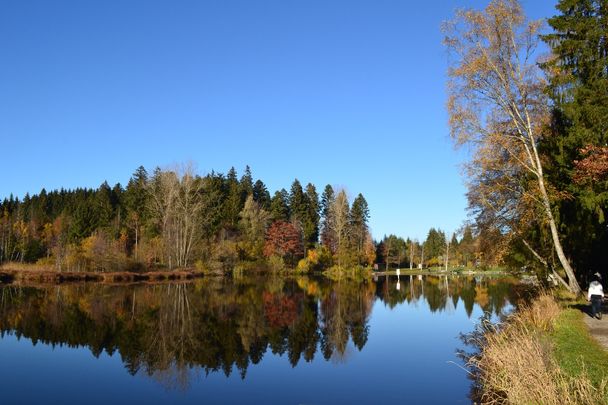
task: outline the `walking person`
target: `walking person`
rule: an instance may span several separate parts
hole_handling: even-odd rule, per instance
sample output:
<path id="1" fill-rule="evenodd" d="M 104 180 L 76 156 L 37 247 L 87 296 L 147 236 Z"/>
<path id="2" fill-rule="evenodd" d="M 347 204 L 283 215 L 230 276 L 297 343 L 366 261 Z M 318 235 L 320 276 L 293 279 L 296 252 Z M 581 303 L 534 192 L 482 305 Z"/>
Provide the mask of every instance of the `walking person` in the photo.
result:
<path id="1" fill-rule="evenodd" d="M 602 303 L 604 296 L 603 287 L 601 283 L 601 276 L 599 273 L 595 273 L 591 282 L 588 289 L 587 299 L 591 302 L 591 313 L 592 317 L 600 319 L 602 318 Z"/>

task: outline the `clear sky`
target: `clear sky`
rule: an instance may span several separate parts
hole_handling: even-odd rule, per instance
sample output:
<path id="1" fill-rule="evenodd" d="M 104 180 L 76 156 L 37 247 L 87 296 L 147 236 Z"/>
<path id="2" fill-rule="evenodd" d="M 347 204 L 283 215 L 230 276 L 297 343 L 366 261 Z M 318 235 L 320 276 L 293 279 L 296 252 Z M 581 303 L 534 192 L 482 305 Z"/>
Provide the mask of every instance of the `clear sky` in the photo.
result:
<path id="1" fill-rule="evenodd" d="M 213 170 L 226 173 L 232 165 L 240 173 L 250 164 L 254 177 L 262 179 L 271 191 L 289 187 L 294 179 L 315 184 L 321 193 L 325 184 L 344 187 L 353 198 L 361 191 L 370 205 L 372 233 L 376 239 L 390 233 L 424 239 L 430 226 L 453 232 L 466 220 L 465 189 L 459 166 L 464 152 L 454 150 L 449 137 L 445 107 L 445 74 L 448 62 L 439 26 L 459 7 L 483 7 L 486 1 L 447 0 L 415 2 L 403 0 L 322 0 L 122 1 L 2 0 L 0 10 L 0 198 L 58 188 L 97 187 L 104 181 L 125 184 L 139 164 L 149 169 L 192 160 L 202 175 Z M 554 1 L 523 0 L 528 16 L 542 19 L 554 14 Z"/>

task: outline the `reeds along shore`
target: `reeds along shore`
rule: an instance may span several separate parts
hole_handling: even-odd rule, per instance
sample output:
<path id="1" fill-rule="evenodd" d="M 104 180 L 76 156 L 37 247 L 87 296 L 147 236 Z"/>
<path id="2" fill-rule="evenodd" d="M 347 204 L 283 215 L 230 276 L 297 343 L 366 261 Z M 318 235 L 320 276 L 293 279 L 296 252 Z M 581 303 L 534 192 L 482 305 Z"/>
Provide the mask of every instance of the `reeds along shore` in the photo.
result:
<path id="1" fill-rule="evenodd" d="M 123 272 L 62 272 L 51 270 L 25 270 L 3 269 L 0 272 L 0 283 L 7 284 L 43 283 L 44 284 L 57 284 L 73 282 L 127 283 L 142 282 L 181 281 L 202 277 L 203 273 L 199 271 L 191 270 L 156 271 L 141 273 L 121 271 Z"/>
<path id="2" fill-rule="evenodd" d="M 486 404 L 592 404 L 606 403 L 606 381 L 602 381 L 599 386 L 595 386 L 586 374 L 583 363 L 577 377 L 568 374 L 559 365 L 555 358 L 554 347 L 551 337 L 563 310 L 551 294 L 541 294 L 530 304 L 521 307 L 503 323 L 497 326 L 490 324 L 484 325 L 476 343 L 480 349 L 480 353 L 469 358 L 469 365 L 474 370 L 479 390 L 476 401 Z"/>

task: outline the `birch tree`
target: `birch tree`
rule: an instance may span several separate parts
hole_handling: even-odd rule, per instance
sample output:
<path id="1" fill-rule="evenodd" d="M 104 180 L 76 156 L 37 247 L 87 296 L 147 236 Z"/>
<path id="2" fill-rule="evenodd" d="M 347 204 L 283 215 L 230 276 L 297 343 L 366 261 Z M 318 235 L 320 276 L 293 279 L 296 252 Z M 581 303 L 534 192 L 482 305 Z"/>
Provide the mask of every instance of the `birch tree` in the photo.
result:
<path id="1" fill-rule="evenodd" d="M 345 257 L 347 252 L 349 239 L 351 235 L 351 230 L 349 220 L 350 209 L 347 195 L 345 191 L 341 190 L 336 196 L 329 207 L 329 212 L 327 220 L 327 225 L 335 239 L 334 242 L 334 249 L 333 253 L 337 256 L 338 262 L 338 266 L 342 266 Z"/>
<path id="2" fill-rule="evenodd" d="M 149 186 L 149 197 L 150 210 L 162 237 L 166 257 L 169 267 L 188 267 L 194 245 L 199 241 L 202 230 L 201 222 L 204 205 L 201 197 L 203 189 L 202 179 L 195 175 L 191 167 L 188 166 L 170 171 L 156 170 Z"/>
<path id="3" fill-rule="evenodd" d="M 487 167 L 493 167 L 495 176 L 500 180 L 514 173 L 518 179 L 529 178 L 534 181 L 535 191 L 533 199 L 538 206 L 542 222 L 550 228 L 553 246 L 566 275 L 569 288 L 572 292 L 579 293 L 580 289 L 573 270 L 562 248 L 538 149 L 538 145 L 549 116 L 549 104 L 543 91 L 546 84 L 534 60 L 542 24 L 537 21 L 528 22 L 517 0 L 493 0 L 483 11 L 467 10 L 458 11 L 455 20 L 447 24 L 445 43 L 450 53 L 450 61 L 448 89 L 448 109 L 451 134 L 458 145 L 469 145 L 473 153 L 473 163 L 486 162 Z M 493 205 L 490 209 L 499 211 L 502 207 Z M 473 179 L 469 187 L 474 186 L 479 179 Z M 482 195 L 481 204 L 487 204 Z M 519 198 L 515 192 L 514 198 Z"/>

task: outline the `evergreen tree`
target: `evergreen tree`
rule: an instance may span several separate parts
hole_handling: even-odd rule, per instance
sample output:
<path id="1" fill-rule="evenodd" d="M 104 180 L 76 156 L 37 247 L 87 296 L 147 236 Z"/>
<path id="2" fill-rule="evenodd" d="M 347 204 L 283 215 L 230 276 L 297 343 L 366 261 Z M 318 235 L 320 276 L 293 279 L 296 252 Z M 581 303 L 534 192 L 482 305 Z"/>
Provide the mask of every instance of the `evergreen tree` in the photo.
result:
<path id="1" fill-rule="evenodd" d="M 436 230 L 435 228 L 431 228 L 424 243 L 425 261 L 430 265 L 442 264 L 440 258 L 442 258 L 445 252 L 446 238 L 444 232 L 440 230 Z"/>
<path id="2" fill-rule="evenodd" d="M 565 250 L 571 255 L 575 269 L 604 268 L 608 263 L 608 259 L 603 251 L 608 241 L 608 230 L 605 225 L 606 210 L 608 206 L 608 181 L 576 182 L 576 163 L 584 158 L 584 150 L 589 147 L 605 147 L 608 142 L 608 5 L 605 0 L 560 0 L 556 7 L 561 13 L 547 20 L 554 31 L 543 37 L 552 50 L 553 58 L 544 65 L 550 77 L 549 92 L 554 104 L 552 125 L 553 135 L 544 138 L 541 145 L 544 158 L 547 162 L 545 171 L 552 185 L 563 195 L 569 196 L 558 201 L 560 227 L 563 237 Z"/>
<path id="3" fill-rule="evenodd" d="M 271 201 L 270 214 L 272 221 L 288 221 L 290 216 L 289 203 L 289 195 L 285 189 L 281 189 L 280 191 L 276 191 Z"/>
<path id="4" fill-rule="evenodd" d="M 240 184 L 237 178 L 237 174 L 235 169 L 232 166 L 226 177 L 226 202 L 225 206 L 226 210 L 226 216 L 227 224 L 233 227 L 238 223 L 239 218 L 239 214 L 242 208 L 241 203 L 241 197 Z"/>
<path id="5" fill-rule="evenodd" d="M 79 242 L 84 238 L 90 236 L 96 228 L 96 227 L 100 220 L 96 216 L 96 211 L 91 203 L 87 200 L 80 200 L 77 205 L 71 218 L 68 234 L 68 237 L 71 242 Z"/>
<path id="6" fill-rule="evenodd" d="M 385 258 L 385 262 L 386 270 L 392 264 L 399 267 L 406 261 L 407 257 L 407 246 L 405 241 L 401 238 L 391 234 L 387 237 L 385 236 L 383 243 L 384 252 L 383 253 L 383 257 Z"/>
<path id="7" fill-rule="evenodd" d="M 357 254 L 360 260 L 362 259 L 363 248 L 367 236 L 368 230 L 369 210 L 367 202 L 361 193 L 358 195 L 353 202 L 350 214 L 350 220 L 352 228 L 352 232 L 355 246 L 357 250 Z"/>
<path id="8" fill-rule="evenodd" d="M 271 197 L 269 192 L 266 187 L 266 186 L 261 180 L 257 180 L 253 186 L 253 191 L 252 189 L 253 197 L 254 201 L 258 203 L 263 209 L 269 210 L 270 208 Z"/>
<path id="9" fill-rule="evenodd" d="M 306 187 L 305 197 L 306 205 L 306 214 L 303 226 L 304 240 L 307 248 L 313 248 L 318 243 L 319 237 L 319 225 L 320 217 L 319 212 L 320 208 L 319 203 L 319 198 L 315 187 L 312 183 L 308 183 Z"/>
<path id="10" fill-rule="evenodd" d="M 142 231 L 142 227 L 149 220 L 148 181 L 148 174 L 146 170 L 143 166 L 139 166 L 130 179 L 125 190 L 123 198 L 124 204 L 126 211 L 126 220 L 127 226 L 131 231 L 131 239 L 129 243 L 129 250 L 133 245 L 135 258 L 138 259 L 139 243 Z"/>
<path id="11" fill-rule="evenodd" d="M 202 198 L 205 208 L 201 213 L 202 217 L 200 222 L 203 224 L 202 237 L 207 240 L 212 239 L 220 230 L 224 218 L 225 210 L 225 177 L 221 174 L 217 174 L 213 171 L 203 179 L 203 185 Z"/>
<path id="12" fill-rule="evenodd" d="M 326 185 L 321 197 L 321 201 L 320 206 L 322 223 L 321 224 L 321 240 L 324 245 L 331 249 L 334 243 L 334 236 L 330 224 L 331 221 L 330 208 L 333 204 L 335 200 L 335 196 L 334 191 L 331 185 Z"/>
<path id="13" fill-rule="evenodd" d="M 290 215 L 292 220 L 298 222 L 301 227 L 306 218 L 307 214 L 307 205 L 304 193 L 301 184 L 296 178 L 292 184 L 289 196 L 289 203 Z"/>
<path id="14" fill-rule="evenodd" d="M 240 181 L 239 186 L 241 199 L 241 203 L 244 207 L 245 202 L 248 196 L 253 194 L 253 180 L 250 167 L 247 165 L 244 173 Z"/>
<path id="15" fill-rule="evenodd" d="M 145 218 L 148 203 L 147 200 L 148 175 L 146 169 L 141 165 L 133 174 L 127 185 L 124 195 L 124 204 L 127 211 L 135 213 L 141 218 Z"/>
<path id="16" fill-rule="evenodd" d="M 110 226 L 110 222 L 113 217 L 112 196 L 112 191 L 107 182 L 105 182 L 100 185 L 95 194 L 94 201 L 94 228 L 107 228 Z"/>

